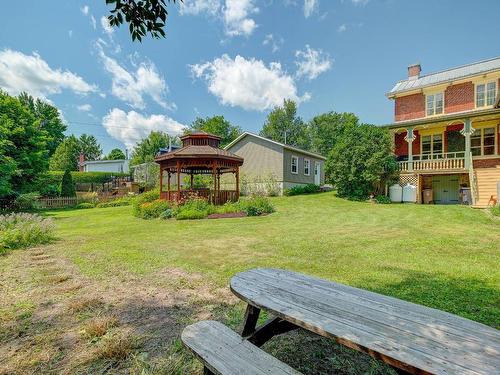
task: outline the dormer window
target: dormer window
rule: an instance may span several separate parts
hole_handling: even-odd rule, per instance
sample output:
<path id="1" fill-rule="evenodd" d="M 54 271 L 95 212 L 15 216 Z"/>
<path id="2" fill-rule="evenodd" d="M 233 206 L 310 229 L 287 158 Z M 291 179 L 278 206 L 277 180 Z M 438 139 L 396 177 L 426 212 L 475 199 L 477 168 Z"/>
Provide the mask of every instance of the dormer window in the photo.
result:
<path id="1" fill-rule="evenodd" d="M 443 112 L 444 104 L 444 97 L 443 93 L 438 93 L 434 94 L 426 95 L 426 112 L 427 116 L 431 116 L 444 113 Z"/>
<path id="2" fill-rule="evenodd" d="M 496 97 L 496 80 L 491 82 L 483 83 L 476 85 L 476 107 L 490 106 L 494 104 Z"/>

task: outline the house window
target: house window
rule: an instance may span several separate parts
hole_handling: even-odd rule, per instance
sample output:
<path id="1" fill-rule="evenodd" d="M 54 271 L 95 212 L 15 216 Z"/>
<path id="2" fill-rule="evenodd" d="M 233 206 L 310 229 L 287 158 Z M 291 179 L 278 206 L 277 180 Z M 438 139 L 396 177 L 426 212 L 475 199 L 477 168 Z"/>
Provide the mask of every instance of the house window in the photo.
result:
<path id="1" fill-rule="evenodd" d="M 478 129 L 471 135 L 471 152 L 473 156 L 491 155 L 495 155 L 495 128 L 493 127 Z"/>
<path id="2" fill-rule="evenodd" d="M 310 160 L 308 159 L 304 159 L 304 175 L 309 176 L 310 174 Z"/>
<path id="3" fill-rule="evenodd" d="M 441 114 L 443 113 L 444 101 L 443 93 L 435 93 L 437 94 L 427 95 L 426 98 L 426 110 L 427 116 L 438 115 L 436 114 Z"/>
<path id="4" fill-rule="evenodd" d="M 422 136 L 421 147 L 421 152 L 423 160 L 434 158 L 438 158 L 442 157 L 443 147 L 443 134 L 435 134 L 433 135 Z"/>
<path id="5" fill-rule="evenodd" d="M 496 81 L 491 81 L 493 82 L 484 83 L 476 85 L 476 107 L 480 107 L 489 106 L 493 105 L 495 103 L 496 95 Z"/>
<path id="6" fill-rule="evenodd" d="M 291 159 L 291 173 L 294 174 L 298 174 L 298 157 L 296 156 L 292 156 Z"/>

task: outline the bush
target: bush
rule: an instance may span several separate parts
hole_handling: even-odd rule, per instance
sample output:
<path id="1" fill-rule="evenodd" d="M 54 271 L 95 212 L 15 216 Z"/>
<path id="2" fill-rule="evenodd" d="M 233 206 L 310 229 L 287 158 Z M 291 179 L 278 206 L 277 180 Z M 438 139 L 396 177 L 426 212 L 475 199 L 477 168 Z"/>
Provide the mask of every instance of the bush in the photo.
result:
<path id="1" fill-rule="evenodd" d="M 14 208 L 17 210 L 33 210 L 37 208 L 37 201 L 40 197 L 40 196 L 37 192 L 34 192 L 30 193 L 21 194 L 15 199 L 14 204 Z"/>
<path id="2" fill-rule="evenodd" d="M 495 216 L 500 216 L 500 206 L 495 206 L 497 207 L 492 207 L 491 209 L 491 213 Z"/>
<path id="3" fill-rule="evenodd" d="M 86 202 L 83 202 L 78 204 L 74 207 L 77 209 L 87 209 L 94 208 L 95 206 L 94 204 Z"/>
<path id="4" fill-rule="evenodd" d="M 119 198 L 111 201 L 99 203 L 96 207 L 100 208 L 115 207 L 122 206 L 126 206 L 130 205 L 133 198 L 132 197 L 124 196 L 126 197 Z"/>
<path id="5" fill-rule="evenodd" d="M 389 197 L 384 195 L 377 195 L 375 198 L 376 203 L 381 204 L 388 204 L 392 203 Z"/>
<path id="6" fill-rule="evenodd" d="M 48 243 L 53 240 L 53 233 L 54 227 L 53 220 L 49 218 L 44 218 L 36 214 L 20 213 L 5 215 L 0 215 L 0 253 L 4 253 L 8 250 L 13 249 L 25 248 L 36 245 Z"/>
<path id="7" fill-rule="evenodd" d="M 216 211 L 216 207 L 208 203 L 205 199 L 199 198 L 195 198 L 190 200 L 185 201 L 183 205 L 179 206 L 175 215 L 178 220 L 195 219 L 201 219 L 205 218 L 210 214 Z"/>
<path id="8" fill-rule="evenodd" d="M 173 217 L 174 217 L 174 210 L 170 208 L 161 213 L 159 217 L 161 219 L 169 219 Z"/>
<path id="9" fill-rule="evenodd" d="M 274 208 L 268 198 L 264 197 L 252 197 L 252 198 L 241 200 L 239 204 L 243 211 L 249 216 L 257 216 L 274 212 Z"/>
<path id="10" fill-rule="evenodd" d="M 284 195 L 289 196 L 318 193 L 321 191 L 320 186 L 313 184 L 307 184 L 305 185 L 298 185 L 292 187 L 292 188 L 284 190 Z"/>
<path id="11" fill-rule="evenodd" d="M 141 217 L 142 217 L 141 210 L 141 206 L 145 203 L 149 203 L 159 199 L 160 198 L 159 189 L 153 189 L 155 190 L 148 191 L 141 194 L 132 199 L 131 202 L 133 206 L 133 212 L 134 216 Z"/>
<path id="12" fill-rule="evenodd" d="M 98 202 L 98 196 L 97 192 L 88 192 L 81 195 L 80 195 L 78 200 L 81 202 L 87 203 L 91 203 L 94 207 Z"/>
<path id="13" fill-rule="evenodd" d="M 151 202 L 146 202 L 139 205 L 137 210 L 134 211 L 135 216 L 145 219 L 150 219 L 159 218 L 162 213 L 167 210 L 171 208 L 170 202 L 163 200 L 158 199 Z"/>
<path id="14" fill-rule="evenodd" d="M 57 184 L 49 184 L 42 187 L 40 189 L 40 194 L 42 197 L 51 198 L 58 197 L 59 195 L 59 189 Z"/>
<path id="15" fill-rule="evenodd" d="M 69 170 L 65 171 L 65 172 L 61 181 L 60 188 L 60 196 L 65 197 L 75 197 L 76 195 L 75 187 L 72 178 L 71 174 Z"/>

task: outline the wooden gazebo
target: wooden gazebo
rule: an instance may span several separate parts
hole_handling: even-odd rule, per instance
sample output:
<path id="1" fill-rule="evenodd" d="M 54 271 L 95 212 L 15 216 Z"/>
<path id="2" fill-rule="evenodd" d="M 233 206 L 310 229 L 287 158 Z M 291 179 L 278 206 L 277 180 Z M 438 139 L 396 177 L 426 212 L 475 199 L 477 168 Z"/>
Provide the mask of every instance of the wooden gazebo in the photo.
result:
<path id="1" fill-rule="evenodd" d="M 155 160 L 160 166 L 160 198 L 167 200 L 179 202 L 190 197 L 202 197 L 214 204 L 223 204 L 229 201 L 237 201 L 240 193 L 239 182 L 239 168 L 243 163 L 243 158 L 220 148 L 220 137 L 204 132 L 196 132 L 181 137 L 182 147 L 176 150 L 157 155 Z M 213 175 L 213 188 L 207 188 L 195 189 L 193 181 L 196 174 Z M 225 173 L 232 173 L 235 177 L 235 190 L 220 190 L 221 175 Z M 182 189 L 181 174 L 190 176 L 190 184 L 188 189 Z M 171 178 L 175 173 L 176 185 L 175 191 L 171 189 Z M 167 190 L 163 189 L 165 172 L 167 176 Z"/>

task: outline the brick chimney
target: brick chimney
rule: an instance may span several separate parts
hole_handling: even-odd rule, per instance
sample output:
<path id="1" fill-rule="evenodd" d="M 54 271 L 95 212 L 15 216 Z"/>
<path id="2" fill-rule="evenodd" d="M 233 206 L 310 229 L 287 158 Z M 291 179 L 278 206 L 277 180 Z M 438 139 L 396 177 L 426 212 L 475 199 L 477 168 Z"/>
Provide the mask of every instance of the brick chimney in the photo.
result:
<path id="1" fill-rule="evenodd" d="M 411 79 L 418 79 L 420 75 L 421 71 L 421 66 L 418 62 L 417 64 L 415 64 L 408 66 L 408 78 Z"/>
<path id="2" fill-rule="evenodd" d="M 79 158 L 79 171 L 82 172 L 84 171 L 84 165 L 83 165 L 85 161 L 85 155 L 82 153 L 80 153 Z"/>

